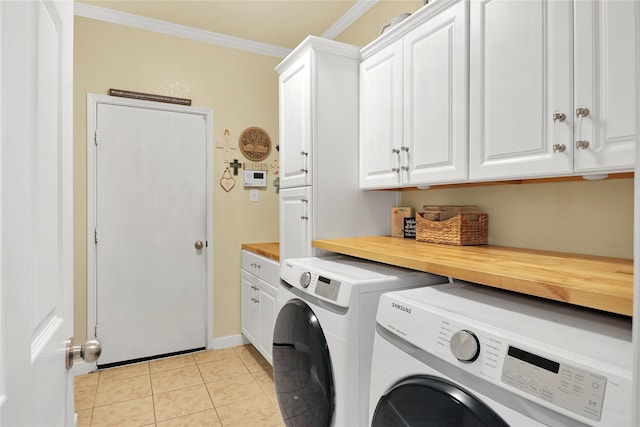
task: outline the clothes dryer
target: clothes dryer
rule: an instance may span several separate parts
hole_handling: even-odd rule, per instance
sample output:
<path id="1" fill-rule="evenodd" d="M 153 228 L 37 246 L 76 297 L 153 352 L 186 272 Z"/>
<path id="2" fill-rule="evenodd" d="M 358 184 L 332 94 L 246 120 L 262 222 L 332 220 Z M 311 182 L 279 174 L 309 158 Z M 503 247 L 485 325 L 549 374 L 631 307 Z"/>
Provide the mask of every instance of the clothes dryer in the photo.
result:
<path id="1" fill-rule="evenodd" d="M 294 426 L 317 426 L 358 427 L 366 425 L 368 414 L 369 380 L 377 304 L 381 294 L 388 291 L 448 282 L 445 277 L 404 269 L 343 256 L 287 259 L 281 263 L 281 278 L 278 298 L 279 310 L 274 330 L 273 349 L 273 363 L 274 379 L 279 406 L 285 423 Z"/>
<path id="2" fill-rule="evenodd" d="M 374 427 L 423 425 L 438 426 L 607 426 L 631 426 L 632 349 L 631 319 L 473 284 L 454 282 L 446 285 L 388 293 L 380 298 L 373 354 L 370 395 L 370 425 Z"/>

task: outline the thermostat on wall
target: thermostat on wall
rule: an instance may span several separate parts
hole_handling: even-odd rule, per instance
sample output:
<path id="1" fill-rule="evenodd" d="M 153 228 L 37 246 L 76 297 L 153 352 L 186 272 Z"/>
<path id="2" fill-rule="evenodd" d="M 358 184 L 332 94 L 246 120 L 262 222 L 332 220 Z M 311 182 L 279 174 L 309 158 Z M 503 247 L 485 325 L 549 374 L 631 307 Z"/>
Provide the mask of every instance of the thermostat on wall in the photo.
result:
<path id="1" fill-rule="evenodd" d="M 246 168 L 243 172 L 243 183 L 244 187 L 267 187 L 267 170 L 246 170 Z"/>

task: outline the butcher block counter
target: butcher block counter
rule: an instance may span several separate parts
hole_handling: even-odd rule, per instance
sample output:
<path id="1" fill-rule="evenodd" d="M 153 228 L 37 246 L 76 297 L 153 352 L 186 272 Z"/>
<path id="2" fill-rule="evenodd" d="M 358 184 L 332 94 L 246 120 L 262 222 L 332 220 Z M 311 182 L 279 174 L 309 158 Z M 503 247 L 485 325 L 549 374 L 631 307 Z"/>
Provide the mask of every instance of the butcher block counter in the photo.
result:
<path id="1" fill-rule="evenodd" d="M 279 262 L 279 242 L 269 242 L 265 243 L 245 243 L 241 244 L 241 249 L 254 253 L 273 260 Z"/>
<path id="2" fill-rule="evenodd" d="M 384 263 L 437 274 L 540 297 L 628 316 L 633 314 L 633 260 L 486 245 L 478 246 L 453 246 L 425 243 L 410 239 L 382 236 L 315 240 L 312 245 L 316 248 Z"/>

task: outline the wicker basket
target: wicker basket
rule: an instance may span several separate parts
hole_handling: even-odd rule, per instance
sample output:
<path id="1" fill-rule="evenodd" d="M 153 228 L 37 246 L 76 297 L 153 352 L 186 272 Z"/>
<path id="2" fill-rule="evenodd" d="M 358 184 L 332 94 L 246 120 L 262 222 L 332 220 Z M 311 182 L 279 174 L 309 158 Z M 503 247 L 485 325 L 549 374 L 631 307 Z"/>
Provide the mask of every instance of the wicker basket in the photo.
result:
<path id="1" fill-rule="evenodd" d="M 425 212 L 419 212 L 416 216 L 416 240 L 424 242 L 464 246 L 469 245 L 482 245 L 487 244 L 488 228 L 488 215 L 483 213 L 467 213 L 459 214 L 452 218 L 442 221 L 432 221 L 424 218 Z"/>

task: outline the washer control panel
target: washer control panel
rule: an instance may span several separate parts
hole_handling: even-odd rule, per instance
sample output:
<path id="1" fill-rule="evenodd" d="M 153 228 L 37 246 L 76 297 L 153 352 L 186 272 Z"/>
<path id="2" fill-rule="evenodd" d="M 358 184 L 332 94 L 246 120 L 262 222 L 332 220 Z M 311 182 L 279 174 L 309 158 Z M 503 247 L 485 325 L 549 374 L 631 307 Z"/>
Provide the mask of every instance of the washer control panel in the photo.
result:
<path id="1" fill-rule="evenodd" d="M 606 377 L 564 363 L 560 363 L 521 349 L 510 345 L 505 356 L 501 379 L 505 383 L 534 396 L 538 397 L 593 420 L 600 420 L 607 381 Z"/>

